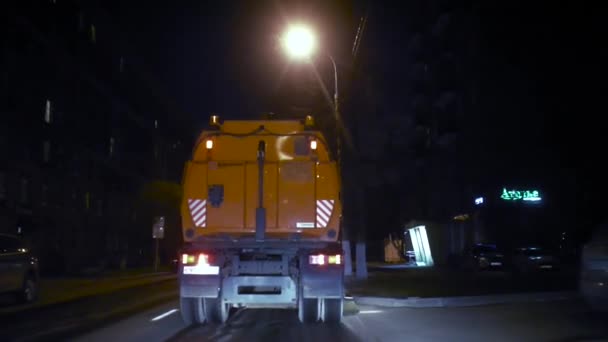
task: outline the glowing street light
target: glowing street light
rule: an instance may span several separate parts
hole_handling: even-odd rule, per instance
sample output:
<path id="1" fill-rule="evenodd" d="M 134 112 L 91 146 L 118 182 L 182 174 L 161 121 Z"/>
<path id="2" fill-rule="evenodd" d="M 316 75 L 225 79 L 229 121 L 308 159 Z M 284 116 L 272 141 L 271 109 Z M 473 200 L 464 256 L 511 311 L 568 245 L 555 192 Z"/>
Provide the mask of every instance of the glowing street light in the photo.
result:
<path id="1" fill-rule="evenodd" d="M 286 51 L 291 57 L 300 59 L 303 58 L 309 58 L 314 52 L 316 45 L 316 39 L 314 34 L 310 28 L 302 25 L 297 25 L 289 28 L 282 39 L 283 46 Z"/>
<path id="2" fill-rule="evenodd" d="M 316 37 L 312 30 L 306 26 L 302 25 L 292 25 L 281 38 L 283 47 L 289 56 L 296 59 L 309 59 L 315 51 L 316 47 Z M 333 108 L 336 121 L 339 121 L 339 103 L 338 80 L 338 71 L 336 63 L 333 57 L 328 53 L 323 53 L 328 57 L 332 64 L 334 72 L 334 99 Z M 340 154 L 341 147 L 340 138 L 340 134 L 337 134 L 337 155 L 338 163 L 340 163 Z"/>

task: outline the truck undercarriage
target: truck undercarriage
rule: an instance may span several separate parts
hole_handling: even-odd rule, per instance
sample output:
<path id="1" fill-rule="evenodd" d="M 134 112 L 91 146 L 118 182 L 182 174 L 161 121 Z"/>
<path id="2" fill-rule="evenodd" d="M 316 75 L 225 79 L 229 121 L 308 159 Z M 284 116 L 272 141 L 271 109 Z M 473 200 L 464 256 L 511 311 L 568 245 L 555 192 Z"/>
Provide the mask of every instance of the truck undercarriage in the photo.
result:
<path id="1" fill-rule="evenodd" d="M 297 308 L 299 319 L 303 322 L 341 322 L 343 298 L 343 271 L 341 257 L 342 251 L 339 243 L 313 241 L 309 242 L 268 240 L 262 242 L 248 241 L 231 241 L 205 240 L 186 246 L 182 252 L 182 265 L 180 269 L 180 297 L 182 316 L 187 323 L 223 323 L 228 319 L 232 308 Z"/>

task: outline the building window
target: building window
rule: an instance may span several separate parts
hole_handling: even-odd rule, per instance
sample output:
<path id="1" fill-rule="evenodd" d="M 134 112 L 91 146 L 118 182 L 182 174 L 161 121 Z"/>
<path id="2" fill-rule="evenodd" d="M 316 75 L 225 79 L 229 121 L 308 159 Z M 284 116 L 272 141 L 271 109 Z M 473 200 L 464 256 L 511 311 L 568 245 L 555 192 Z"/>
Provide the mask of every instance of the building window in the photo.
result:
<path id="1" fill-rule="evenodd" d="M 113 157 L 114 153 L 115 140 L 114 137 L 110 137 L 109 142 L 109 156 L 112 157 Z"/>
<path id="2" fill-rule="evenodd" d="M 48 186 L 45 184 L 43 184 L 41 190 L 41 206 L 47 206 L 48 202 Z"/>
<path id="3" fill-rule="evenodd" d="M 21 178 L 20 187 L 20 196 L 19 200 L 21 204 L 27 204 L 29 201 L 29 182 L 27 178 Z"/>
<path id="4" fill-rule="evenodd" d="M 103 214 L 103 201 L 100 199 L 96 201 L 97 206 L 96 208 L 97 216 L 102 216 Z"/>
<path id="5" fill-rule="evenodd" d="M 85 27 L 84 19 L 84 15 L 83 12 L 79 12 L 78 17 L 78 27 L 80 32 L 84 31 Z"/>
<path id="6" fill-rule="evenodd" d="M 71 199 L 70 204 L 70 208 L 75 209 L 76 209 L 77 205 L 77 194 L 76 189 L 72 188 L 70 197 Z"/>
<path id="7" fill-rule="evenodd" d="M 51 145 L 50 141 L 47 140 L 43 142 L 43 161 L 45 162 L 49 162 L 50 160 L 51 149 Z"/>
<path id="8" fill-rule="evenodd" d="M 90 209 L 90 201 L 91 197 L 90 192 L 86 192 L 85 195 L 85 207 L 87 211 Z"/>
<path id="9" fill-rule="evenodd" d="M 0 172 L 0 199 L 5 199 L 6 197 L 6 181 L 5 177 L 6 177 L 4 173 Z"/>
<path id="10" fill-rule="evenodd" d="M 52 104 L 50 100 L 48 99 L 47 98 L 45 106 L 45 110 L 44 121 L 49 124 L 52 122 Z"/>
<path id="11" fill-rule="evenodd" d="M 95 25 L 92 24 L 90 28 L 90 38 L 92 43 L 96 43 L 96 29 Z"/>

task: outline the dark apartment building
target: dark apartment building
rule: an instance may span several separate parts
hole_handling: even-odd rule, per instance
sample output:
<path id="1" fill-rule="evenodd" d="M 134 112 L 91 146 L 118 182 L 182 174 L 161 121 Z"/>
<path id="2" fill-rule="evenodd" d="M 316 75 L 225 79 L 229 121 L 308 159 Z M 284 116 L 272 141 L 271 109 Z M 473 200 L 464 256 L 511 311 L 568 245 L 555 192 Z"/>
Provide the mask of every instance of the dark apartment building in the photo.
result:
<path id="1" fill-rule="evenodd" d="M 0 155 L 0 232 L 19 234 L 25 238 L 40 257 L 43 270 L 51 272 L 73 271 L 88 267 L 116 267 L 151 263 L 153 213 L 142 198 L 142 189 L 152 183 L 164 182 L 179 183 L 183 164 L 191 145 L 177 120 L 178 112 L 166 104 L 154 90 L 154 84 L 131 63 L 126 41 L 103 12 L 80 7 L 78 1 L 48 1 L 15 1 L 0 25 Z"/>

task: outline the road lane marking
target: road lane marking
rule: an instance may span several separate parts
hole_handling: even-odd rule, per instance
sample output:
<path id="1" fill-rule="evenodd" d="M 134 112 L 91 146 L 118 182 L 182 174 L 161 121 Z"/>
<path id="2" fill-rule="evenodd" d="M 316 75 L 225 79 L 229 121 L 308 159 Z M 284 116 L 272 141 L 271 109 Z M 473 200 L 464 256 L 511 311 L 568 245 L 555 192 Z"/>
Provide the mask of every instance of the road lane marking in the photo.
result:
<path id="1" fill-rule="evenodd" d="M 150 321 L 156 321 L 164 318 L 178 311 L 178 309 L 173 309 L 171 310 L 151 319 Z"/>
<path id="2" fill-rule="evenodd" d="M 366 314 L 379 313 L 383 312 L 380 310 L 362 310 L 358 312 L 361 314 Z"/>

